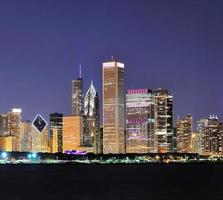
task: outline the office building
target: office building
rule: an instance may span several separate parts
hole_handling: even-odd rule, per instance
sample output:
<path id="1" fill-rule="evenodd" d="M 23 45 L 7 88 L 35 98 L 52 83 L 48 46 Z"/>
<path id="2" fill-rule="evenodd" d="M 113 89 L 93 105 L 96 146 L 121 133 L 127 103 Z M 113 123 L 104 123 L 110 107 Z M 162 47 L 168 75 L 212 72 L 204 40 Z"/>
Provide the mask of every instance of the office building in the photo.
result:
<path id="1" fill-rule="evenodd" d="M 12 152 L 13 150 L 13 143 L 14 139 L 13 136 L 0 136 L 0 151 L 5 151 Z"/>
<path id="2" fill-rule="evenodd" d="M 68 151 L 75 150 L 79 150 L 79 148 L 81 145 L 81 137 L 83 130 L 83 116 L 63 116 L 63 129 L 62 127 L 63 133 L 63 137 L 62 135 L 63 141 L 63 152 Z"/>
<path id="3" fill-rule="evenodd" d="M 160 88 L 158 89 L 153 90 L 153 93 L 155 97 L 155 151 L 160 153 L 173 152 L 173 97 L 167 90 Z"/>
<path id="4" fill-rule="evenodd" d="M 72 115 L 83 115 L 84 110 L 83 89 L 83 80 L 81 76 L 81 65 L 80 67 L 79 78 L 75 80 L 72 80 Z"/>
<path id="5" fill-rule="evenodd" d="M 219 121 L 217 116 L 215 115 L 210 115 L 210 117 L 206 119 L 202 119 L 198 121 L 198 129 L 197 127 L 198 132 L 201 136 L 201 142 L 202 154 L 207 155 L 222 155 L 223 153 L 223 146 L 222 142 L 223 132 L 223 123 L 220 121 Z"/>
<path id="6" fill-rule="evenodd" d="M 53 113 L 51 114 L 50 115 L 50 147 L 52 152 L 53 150 L 53 153 L 57 153 L 58 152 L 62 153 L 62 145 L 63 147 L 62 140 L 63 142 L 62 134 L 63 116 L 63 114 L 57 113 Z"/>
<path id="7" fill-rule="evenodd" d="M 191 140 L 191 153 L 195 153 L 202 154 L 201 141 L 201 134 L 196 132 L 197 133 L 192 133 Z"/>
<path id="8" fill-rule="evenodd" d="M 7 135 L 8 135 L 8 116 L 4 114 L 0 114 L 0 136 Z"/>
<path id="9" fill-rule="evenodd" d="M 114 60 L 103 63 L 103 154 L 121 154 L 125 153 L 125 140 L 124 136 L 125 124 L 124 95 L 124 64 Z"/>
<path id="10" fill-rule="evenodd" d="M 13 140 L 13 151 L 18 152 L 22 151 L 21 150 L 21 131 L 22 115 L 22 110 L 20 109 L 15 108 L 13 109 L 7 113 L 8 123 L 8 131 L 10 136 L 12 136 Z"/>
<path id="11" fill-rule="evenodd" d="M 24 152 L 31 152 L 32 150 L 32 122 L 28 121 L 23 121 L 21 124 L 21 151 Z"/>
<path id="12" fill-rule="evenodd" d="M 94 151 L 96 154 L 101 153 L 102 153 L 101 145 L 100 130 L 100 120 L 99 99 L 98 94 L 93 84 L 93 82 L 91 82 L 91 84 L 85 96 L 84 101 L 84 125 L 83 142 L 83 146 L 88 147 L 94 147 Z"/>
<path id="13" fill-rule="evenodd" d="M 53 153 L 57 153 L 59 152 L 58 148 L 59 150 L 59 140 L 58 142 L 59 136 L 58 138 L 59 134 L 59 130 L 56 128 L 54 128 L 49 131 L 51 132 L 50 135 L 51 133 L 50 140 L 50 152 Z"/>
<path id="14" fill-rule="evenodd" d="M 48 126 L 46 121 L 42 116 L 38 114 L 35 118 L 32 123 L 31 134 L 31 145 L 32 143 L 31 150 L 33 152 L 40 152 L 45 153 L 49 152 L 49 145 L 48 130 Z"/>
<path id="15" fill-rule="evenodd" d="M 184 153 L 190 153 L 192 150 L 192 143 L 191 139 L 193 131 L 193 119 L 191 115 L 187 115 L 187 116 L 181 119 L 177 120 L 176 124 L 177 134 L 177 152 Z"/>
<path id="16" fill-rule="evenodd" d="M 132 89 L 127 91 L 126 98 L 126 153 L 146 153 L 153 152 L 155 151 L 154 136 L 154 96 L 151 90 L 149 89 Z"/>

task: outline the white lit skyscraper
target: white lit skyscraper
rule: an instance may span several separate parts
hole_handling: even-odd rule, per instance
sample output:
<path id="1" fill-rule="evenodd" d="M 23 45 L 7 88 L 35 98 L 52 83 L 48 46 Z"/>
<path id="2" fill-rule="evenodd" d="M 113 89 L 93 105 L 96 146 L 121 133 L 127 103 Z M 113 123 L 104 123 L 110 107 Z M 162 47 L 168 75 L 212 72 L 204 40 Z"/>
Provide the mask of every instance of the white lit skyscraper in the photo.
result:
<path id="1" fill-rule="evenodd" d="M 102 153 L 101 147 L 100 128 L 100 116 L 99 103 L 99 99 L 98 94 L 93 84 L 93 82 L 91 82 L 91 84 L 85 96 L 84 101 L 84 126 L 83 141 L 83 145 L 85 146 L 94 147 L 95 151 L 95 153 Z"/>

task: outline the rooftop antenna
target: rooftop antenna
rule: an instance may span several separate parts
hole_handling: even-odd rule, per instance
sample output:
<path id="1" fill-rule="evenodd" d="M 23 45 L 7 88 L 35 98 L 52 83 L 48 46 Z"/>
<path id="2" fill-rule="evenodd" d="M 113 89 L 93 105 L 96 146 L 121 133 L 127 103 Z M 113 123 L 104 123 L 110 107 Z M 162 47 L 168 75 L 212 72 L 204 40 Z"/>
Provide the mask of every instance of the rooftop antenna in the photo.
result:
<path id="1" fill-rule="evenodd" d="M 79 78 L 82 78 L 82 72 L 81 69 L 82 71 L 81 67 L 82 67 L 80 63 L 79 68 Z"/>

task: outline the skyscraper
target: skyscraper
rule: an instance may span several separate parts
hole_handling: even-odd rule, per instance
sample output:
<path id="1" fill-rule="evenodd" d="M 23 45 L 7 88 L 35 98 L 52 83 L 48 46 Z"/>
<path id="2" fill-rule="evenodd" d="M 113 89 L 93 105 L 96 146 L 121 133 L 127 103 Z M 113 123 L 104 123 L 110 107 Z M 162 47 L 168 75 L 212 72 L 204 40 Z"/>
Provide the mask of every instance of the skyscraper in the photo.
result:
<path id="1" fill-rule="evenodd" d="M 31 144 L 32 144 L 31 148 L 32 152 L 40 152 L 44 153 L 49 152 L 49 144 L 48 131 L 48 127 L 47 123 L 43 118 L 41 115 L 37 115 L 33 121 L 32 123 L 31 134 Z"/>
<path id="2" fill-rule="evenodd" d="M 0 136 L 5 135 L 9 134 L 8 133 L 8 116 L 4 114 L 1 114 L 0 117 Z"/>
<path id="3" fill-rule="evenodd" d="M 103 154 L 116 154 L 125 153 L 125 142 L 124 133 L 125 125 L 124 102 L 124 64 L 114 60 L 103 63 Z"/>
<path id="4" fill-rule="evenodd" d="M 22 117 L 21 115 L 22 111 L 21 109 L 13 108 L 12 110 L 7 113 L 8 123 L 8 127 L 9 135 L 13 137 L 12 145 L 13 147 L 13 151 L 21 152 L 21 129 Z"/>
<path id="5" fill-rule="evenodd" d="M 13 151 L 13 136 L 0 136 L 0 151 Z"/>
<path id="6" fill-rule="evenodd" d="M 83 116 L 63 116 L 63 152 L 73 150 L 79 150 L 81 145 L 81 137 L 83 130 Z"/>
<path id="7" fill-rule="evenodd" d="M 192 133 L 191 140 L 191 145 L 192 147 L 191 152 L 194 153 L 202 154 L 201 141 L 201 134 L 196 132 L 197 133 Z"/>
<path id="8" fill-rule="evenodd" d="M 156 152 L 164 153 L 167 152 L 172 152 L 173 150 L 173 96 L 169 94 L 168 90 L 167 90 L 161 88 L 153 90 L 153 94 L 155 95 L 155 146 Z"/>
<path id="9" fill-rule="evenodd" d="M 22 139 L 21 146 L 22 152 L 31 152 L 32 150 L 32 123 L 29 121 L 23 121 L 21 125 L 21 141 Z"/>
<path id="10" fill-rule="evenodd" d="M 187 116 L 181 119 L 176 122 L 177 136 L 177 152 L 186 153 L 190 153 L 192 150 L 192 141 L 193 125 L 193 119 L 191 115 L 187 115 Z"/>
<path id="11" fill-rule="evenodd" d="M 93 82 L 91 82 L 91 84 L 85 96 L 84 101 L 84 125 L 83 142 L 83 146 L 85 146 L 94 147 L 96 155 L 97 154 L 102 152 L 101 147 L 100 128 L 100 116 L 99 103 L 99 99 L 98 94 L 93 84 Z"/>
<path id="12" fill-rule="evenodd" d="M 63 114 L 55 113 L 51 113 L 50 116 L 50 142 L 51 150 L 54 149 L 54 153 L 58 152 L 62 152 L 62 128 L 63 118 Z M 54 143 L 57 142 L 57 144 Z M 58 147 L 55 147 L 56 146 Z"/>
<path id="13" fill-rule="evenodd" d="M 81 76 L 81 65 L 80 67 L 79 78 L 75 80 L 72 80 L 72 114 L 75 115 L 83 115 L 83 108 L 84 110 L 83 105 L 83 80 Z"/>
<path id="14" fill-rule="evenodd" d="M 206 119 L 202 119 L 198 121 L 198 132 L 201 136 L 201 143 L 202 153 L 206 155 L 222 155 L 223 153 L 223 123 L 220 121 L 219 121 L 217 116 L 215 115 L 211 115 L 210 117 Z"/>
<path id="15" fill-rule="evenodd" d="M 126 98 L 126 153 L 145 153 L 154 152 L 154 100 L 154 96 L 151 90 L 147 89 L 132 89 L 127 91 Z"/>

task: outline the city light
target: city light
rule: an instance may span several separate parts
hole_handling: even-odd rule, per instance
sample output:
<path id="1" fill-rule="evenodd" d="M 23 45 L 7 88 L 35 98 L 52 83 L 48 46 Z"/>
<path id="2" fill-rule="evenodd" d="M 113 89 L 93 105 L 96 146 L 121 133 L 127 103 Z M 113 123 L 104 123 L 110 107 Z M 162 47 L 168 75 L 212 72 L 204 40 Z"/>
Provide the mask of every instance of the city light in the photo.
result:
<path id="1" fill-rule="evenodd" d="M 3 157 L 4 159 L 8 157 L 8 154 L 6 152 L 2 152 L 1 155 L 2 159 Z"/>
<path id="2" fill-rule="evenodd" d="M 36 157 L 37 159 L 37 154 L 36 153 L 32 153 L 32 156 L 31 157 L 35 159 Z"/>

